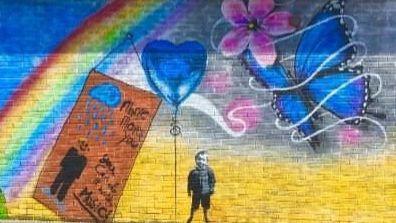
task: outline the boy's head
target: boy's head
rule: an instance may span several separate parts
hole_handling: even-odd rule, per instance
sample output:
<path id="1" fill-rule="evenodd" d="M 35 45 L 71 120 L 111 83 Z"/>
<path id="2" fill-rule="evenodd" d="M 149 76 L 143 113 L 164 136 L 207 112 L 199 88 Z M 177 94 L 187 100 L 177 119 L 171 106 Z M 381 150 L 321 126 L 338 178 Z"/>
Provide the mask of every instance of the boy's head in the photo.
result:
<path id="1" fill-rule="evenodd" d="M 208 156 L 206 151 L 199 151 L 195 156 L 195 161 L 198 168 L 202 169 L 206 168 L 206 167 L 208 164 Z"/>

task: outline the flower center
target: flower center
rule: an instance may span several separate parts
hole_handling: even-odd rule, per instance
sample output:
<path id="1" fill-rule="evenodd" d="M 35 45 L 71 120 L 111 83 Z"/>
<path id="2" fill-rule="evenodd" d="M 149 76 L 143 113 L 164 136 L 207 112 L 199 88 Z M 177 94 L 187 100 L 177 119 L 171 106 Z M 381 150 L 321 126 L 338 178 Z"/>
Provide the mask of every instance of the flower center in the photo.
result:
<path id="1" fill-rule="evenodd" d="M 249 22 L 247 25 L 248 30 L 253 31 L 257 31 L 260 27 L 258 23 L 257 19 L 252 19 L 254 20 L 250 21 Z"/>

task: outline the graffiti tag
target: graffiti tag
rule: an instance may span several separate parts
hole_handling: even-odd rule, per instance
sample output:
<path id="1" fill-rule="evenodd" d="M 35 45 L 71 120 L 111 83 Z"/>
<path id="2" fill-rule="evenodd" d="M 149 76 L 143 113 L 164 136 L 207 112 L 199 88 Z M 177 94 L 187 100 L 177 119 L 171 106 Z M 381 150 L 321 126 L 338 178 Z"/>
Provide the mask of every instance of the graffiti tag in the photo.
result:
<path id="1" fill-rule="evenodd" d="M 124 115 L 120 123 L 120 125 L 124 133 L 124 138 L 118 142 L 121 143 L 125 143 L 133 148 L 134 148 L 138 147 L 144 136 L 144 131 L 138 123 L 135 122 L 138 120 L 145 120 L 149 114 L 149 111 L 145 108 L 140 107 L 136 107 L 132 101 L 127 100 L 123 102 L 122 106 L 120 107 L 120 111 L 124 111 Z"/>

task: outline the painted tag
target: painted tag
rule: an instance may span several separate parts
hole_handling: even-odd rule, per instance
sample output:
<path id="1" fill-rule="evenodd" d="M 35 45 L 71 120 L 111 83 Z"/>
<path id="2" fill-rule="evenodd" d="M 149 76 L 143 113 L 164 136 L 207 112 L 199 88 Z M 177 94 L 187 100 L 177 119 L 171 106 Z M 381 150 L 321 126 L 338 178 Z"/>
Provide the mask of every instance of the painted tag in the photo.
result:
<path id="1" fill-rule="evenodd" d="M 64 125 L 56 142 L 44 165 L 35 190 L 34 198 L 55 212 L 65 220 L 90 221 L 105 222 L 111 220 L 138 153 L 150 128 L 151 123 L 161 102 L 154 94 L 134 87 L 93 71 L 89 75 L 82 92 L 76 104 Z"/>

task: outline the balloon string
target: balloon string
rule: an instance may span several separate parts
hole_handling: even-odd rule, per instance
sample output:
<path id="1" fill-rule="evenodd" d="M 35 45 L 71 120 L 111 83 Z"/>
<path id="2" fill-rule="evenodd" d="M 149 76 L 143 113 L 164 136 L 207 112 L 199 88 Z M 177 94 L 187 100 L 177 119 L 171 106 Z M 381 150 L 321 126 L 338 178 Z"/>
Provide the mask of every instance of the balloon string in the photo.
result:
<path id="1" fill-rule="evenodd" d="M 181 128 L 179 124 L 178 125 L 177 116 L 177 110 L 174 115 L 173 114 L 172 119 L 170 133 L 171 135 L 176 137 L 177 136 L 180 134 L 181 134 Z"/>
<path id="2" fill-rule="evenodd" d="M 177 136 L 181 134 L 181 128 L 179 124 L 178 125 L 177 117 L 178 109 L 177 106 L 173 115 L 172 114 L 172 119 L 170 133 L 174 138 L 174 182 L 174 197 L 175 195 L 174 204 L 174 215 L 175 221 L 176 223 L 177 215 Z"/>
<path id="3" fill-rule="evenodd" d="M 175 211 L 174 209 L 175 215 L 175 223 L 177 219 L 177 135 L 174 135 L 174 161 L 175 159 L 174 168 L 174 173 L 175 171 L 174 180 L 174 189 L 175 199 L 174 203 Z M 176 118 L 175 121 L 176 123 Z"/>

